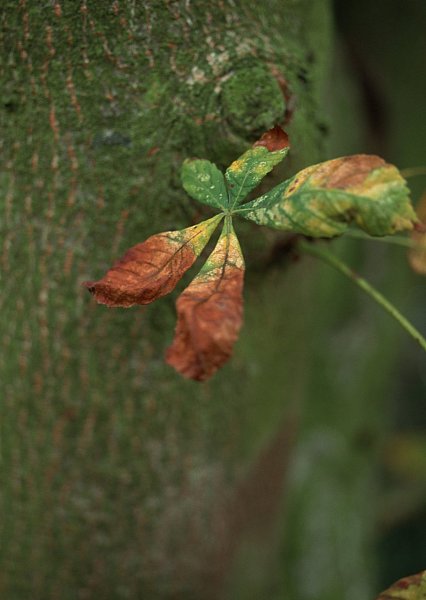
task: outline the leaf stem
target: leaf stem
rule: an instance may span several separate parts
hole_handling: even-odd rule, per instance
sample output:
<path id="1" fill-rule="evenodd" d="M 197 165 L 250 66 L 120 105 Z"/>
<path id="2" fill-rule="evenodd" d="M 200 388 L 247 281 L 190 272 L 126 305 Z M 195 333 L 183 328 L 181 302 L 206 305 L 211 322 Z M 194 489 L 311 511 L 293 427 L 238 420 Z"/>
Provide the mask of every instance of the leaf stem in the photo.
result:
<path id="1" fill-rule="evenodd" d="M 224 229 L 224 230 L 228 236 L 232 230 L 232 215 L 230 214 L 225 214 Z"/>
<path id="2" fill-rule="evenodd" d="M 409 178 L 419 176 L 426 175 L 426 167 L 424 166 L 420 166 L 418 167 L 411 167 L 404 169 L 400 170 L 401 175 L 405 178 Z"/>
<path id="3" fill-rule="evenodd" d="M 309 242 L 301 241 L 297 245 L 301 250 L 322 260 L 340 272 L 351 280 L 366 293 L 372 298 L 400 324 L 412 338 L 417 341 L 422 348 L 426 353 L 426 340 L 423 336 L 398 310 L 395 306 L 391 303 L 377 290 L 367 281 L 354 272 L 350 267 L 343 262 L 334 254 Z"/>
<path id="4" fill-rule="evenodd" d="M 360 239 L 369 241 L 378 242 L 406 247 L 411 248 L 418 249 L 422 248 L 422 245 L 408 238 L 401 236 L 390 236 L 378 237 L 370 236 L 360 231 L 354 230 L 348 230 L 342 235 L 345 237 L 350 237 L 356 239 Z"/>

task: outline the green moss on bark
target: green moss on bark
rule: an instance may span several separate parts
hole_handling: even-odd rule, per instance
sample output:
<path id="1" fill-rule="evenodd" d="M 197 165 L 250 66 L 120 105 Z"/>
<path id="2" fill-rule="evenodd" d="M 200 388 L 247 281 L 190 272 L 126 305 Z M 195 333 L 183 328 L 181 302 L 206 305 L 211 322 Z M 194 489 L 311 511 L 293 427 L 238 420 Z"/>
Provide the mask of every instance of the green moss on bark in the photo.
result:
<path id="1" fill-rule="evenodd" d="M 254 65 L 234 71 L 224 83 L 221 98 L 224 115 L 235 131 L 247 136 L 256 136 L 269 129 L 276 123 L 283 123 L 285 114 L 285 99 L 277 81 L 269 71 L 263 67 Z"/>

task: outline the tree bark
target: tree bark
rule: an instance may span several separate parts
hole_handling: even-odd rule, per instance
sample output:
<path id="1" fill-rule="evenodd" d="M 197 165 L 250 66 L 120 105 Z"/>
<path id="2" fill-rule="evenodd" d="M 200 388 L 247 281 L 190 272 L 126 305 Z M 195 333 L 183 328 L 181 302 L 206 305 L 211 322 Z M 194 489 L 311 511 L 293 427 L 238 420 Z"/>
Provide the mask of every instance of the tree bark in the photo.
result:
<path id="1" fill-rule="evenodd" d="M 241 0 L 113 1 L 3 1 L 2 129 L 4 134 L 1 211 L 3 288 L 0 323 L 3 352 L 0 363 L 3 386 L 3 536 L 8 542 L 3 559 L 2 596 L 6 598 L 198 598 L 247 597 L 251 588 L 281 599 L 279 553 L 282 546 L 286 470 L 303 401 L 312 395 L 310 370 L 317 354 L 310 341 L 319 320 L 333 321 L 328 295 L 335 289 L 334 275 L 324 276 L 321 303 L 314 309 L 317 279 L 310 260 L 289 268 L 276 258 L 279 238 L 248 223 L 237 225 L 247 263 L 245 325 L 232 361 L 206 385 L 185 381 L 164 364 L 163 354 L 172 337 L 175 323 L 174 294 L 146 308 L 113 309 L 97 306 L 80 282 L 99 277 L 127 248 L 157 232 L 188 226 L 211 214 L 186 196 L 179 182 L 179 166 L 186 156 L 206 157 L 224 167 L 268 128 L 279 122 L 289 131 L 293 151 L 276 178 L 326 157 L 324 93 L 331 33 L 328 1 L 287 0 L 252 3 Z"/>

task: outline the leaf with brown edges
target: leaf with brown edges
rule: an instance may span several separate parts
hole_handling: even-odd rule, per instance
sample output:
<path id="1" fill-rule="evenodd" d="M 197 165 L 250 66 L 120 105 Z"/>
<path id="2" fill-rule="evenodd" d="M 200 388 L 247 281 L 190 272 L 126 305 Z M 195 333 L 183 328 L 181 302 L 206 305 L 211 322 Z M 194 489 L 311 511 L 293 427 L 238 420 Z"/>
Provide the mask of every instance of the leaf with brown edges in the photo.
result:
<path id="1" fill-rule="evenodd" d="M 289 147 L 289 139 L 287 134 L 279 125 L 275 125 L 273 128 L 267 131 L 262 135 L 260 139 L 256 141 L 253 145 L 253 147 L 257 147 L 262 146 L 266 148 L 269 152 L 275 152 L 279 151 L 284 150 L 288 151 Z"/>
<path id="2" fill-rule="evenodd" d="M 218 215 L 208 220 L 183 230 L 160 233 L 152 236 L 145 241 L 130 248 L 123 257 L 116 262 L 99 281 L 82 283 L 94 296 L 98 303 L 113 307 L 129 307 L 136 304 L 145 305 L 171 292 L 183 275 L 193 264 L 207 243 L 211 235 L 224 215 Z"/>
<path id="3" fill-rule="evenodd" d="M 416 247 L 410 250 L 408 254 L 409 263 L 413 270 L 420 274 L 426 275 L 426 192 L 420 200 L 415 208 L 418 217 L 421 223 L 410 233 L 411 240 L 416 244 Z"/>
<path id="4" fill-rule="evenodd" d="M 230 357 L 242 323 L 243 305 L 242 295 L 244 272 L 244 262 L 239 243 L 230 223 L 226 222 L 222 233 L 215 248 L 198 275 L 179 297 L 177 301 L 178 320 L 174 339 L 166 354 L 166 361 L 185 377 L 199 381 L 203 381 L 211 377 Z"/>
<path id="5" fill-rule="evenodd" d="M 290 146 L 288 135 L 278 126 L 276 126 L 268 131 L 248 150 L 228 167 L 225 174 L 225 178 L 228 186 L 229 200 L 230 207 L 237 207 L 246 197 L 262 180 L 269 172 L 287 156 Z"/>
<path id="6" fill-rule="evenodd" d="M 283 182 L 260 197 L 245 205 L 239 213 L 260 225 L 291 231 L 312 237 L 332 237 L 340 235 L 352 227 L 358 228 L 373 236 L 391 235 L 399 231 L 412 230 L 418 220 L 410 201 L 406 182 L 396 167 L 387 163 L 378 156 L 361 154 L 334 159 L 307 167 L 288 180 Z"/>
<path id="7" fill-rule="evenodd" d="M 419 573 L 400 579 L 389 588 L 380 594 L 377 600 L 426 600 L 426 570 Z"/>

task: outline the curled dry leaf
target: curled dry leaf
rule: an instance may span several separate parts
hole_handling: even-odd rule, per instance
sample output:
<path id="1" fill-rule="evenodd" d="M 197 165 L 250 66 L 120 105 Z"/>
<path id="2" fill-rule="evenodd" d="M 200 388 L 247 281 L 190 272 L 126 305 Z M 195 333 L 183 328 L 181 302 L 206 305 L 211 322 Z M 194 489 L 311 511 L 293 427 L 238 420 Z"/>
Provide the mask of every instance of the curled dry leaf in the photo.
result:
<path id="1" fill-rule="evenodd" d="M 409 262 L 412 269 L 418 273 L 426 275 L 426 192 L 420 200 L 416 208 L 417 215 L 420 221 L 420 225 L 411 232 L 411 240 L 418 246 L 410 250 L 408 254 Z"/>
<path id="2" fill-rule="evenodd" d="M 243 216 L 260 224 L 284 230 L 290 230 L 314 237 L 332 237 L 343 234 L 350 226 L 356 226 L 373 236 L 389 235 L 401 230 L 411 230 L 418 220 L 409 199 L 406 183 L 395 166 L 386 163 L 379 156 L 365 155 L 353 155 L 324 162 L 307 168 L 244 207 Z"/>
<path id="3" fill-rule="evenodd" d="M 145 241 L 130 248 L 122 258 L 118 260 L 102 279 L 94 282 L 88 281 L 83 284 L 95 297 L 97 302 L 112 307 L 129 307 L 135 304 L 145 305 L 171 292 L 185 272 L 190 268 L 205 246 L 214 230 L 224 215 L 218 215 L 192 227 L 177 231 L 165 232 L 152 236 Z"/>
<path id="4" fill-rule="evenodd" d="M 377 600 L 426 600 L 426 570 L 417 574 L 400 579 L 389 588 L 380 594 Z"/>
<path id="5" fill-rule="evenodd" d="M 265 146 L 269 152 L 275 152 L 281 150 L 287 149 L 289 146 L 289 138 L 287 134 L 280 126 L 276 125 L 276 126 L 264 133 L 259 140 L 254 143 L 252 147 Z"/>
<path id="6" fill-rule="evenodd" d="M 252 147 L 230 165 L 226 171 L 225 176 L 228 186 L 230 207 L 237 207 L 244 199 L 278 163 L 284 159 L 289 150 L 289 139 L 287 135 L 279 126 L 276 126 L 264 134 Z"/>
<path id="7" fill-rule="evenodd" d="M 238 241 L 230 223 L 227 222 L 215 248 L 198 275 L 179 297 L 177 301 L 178 320 L 174 339 L 166 354 L 166 361 L 185 377 L 200 381 L 206 380 L 214 374 L 230 357 L 242 323 L 243 302 L 242 295 L 244 271 L 244 261 Z"/>

